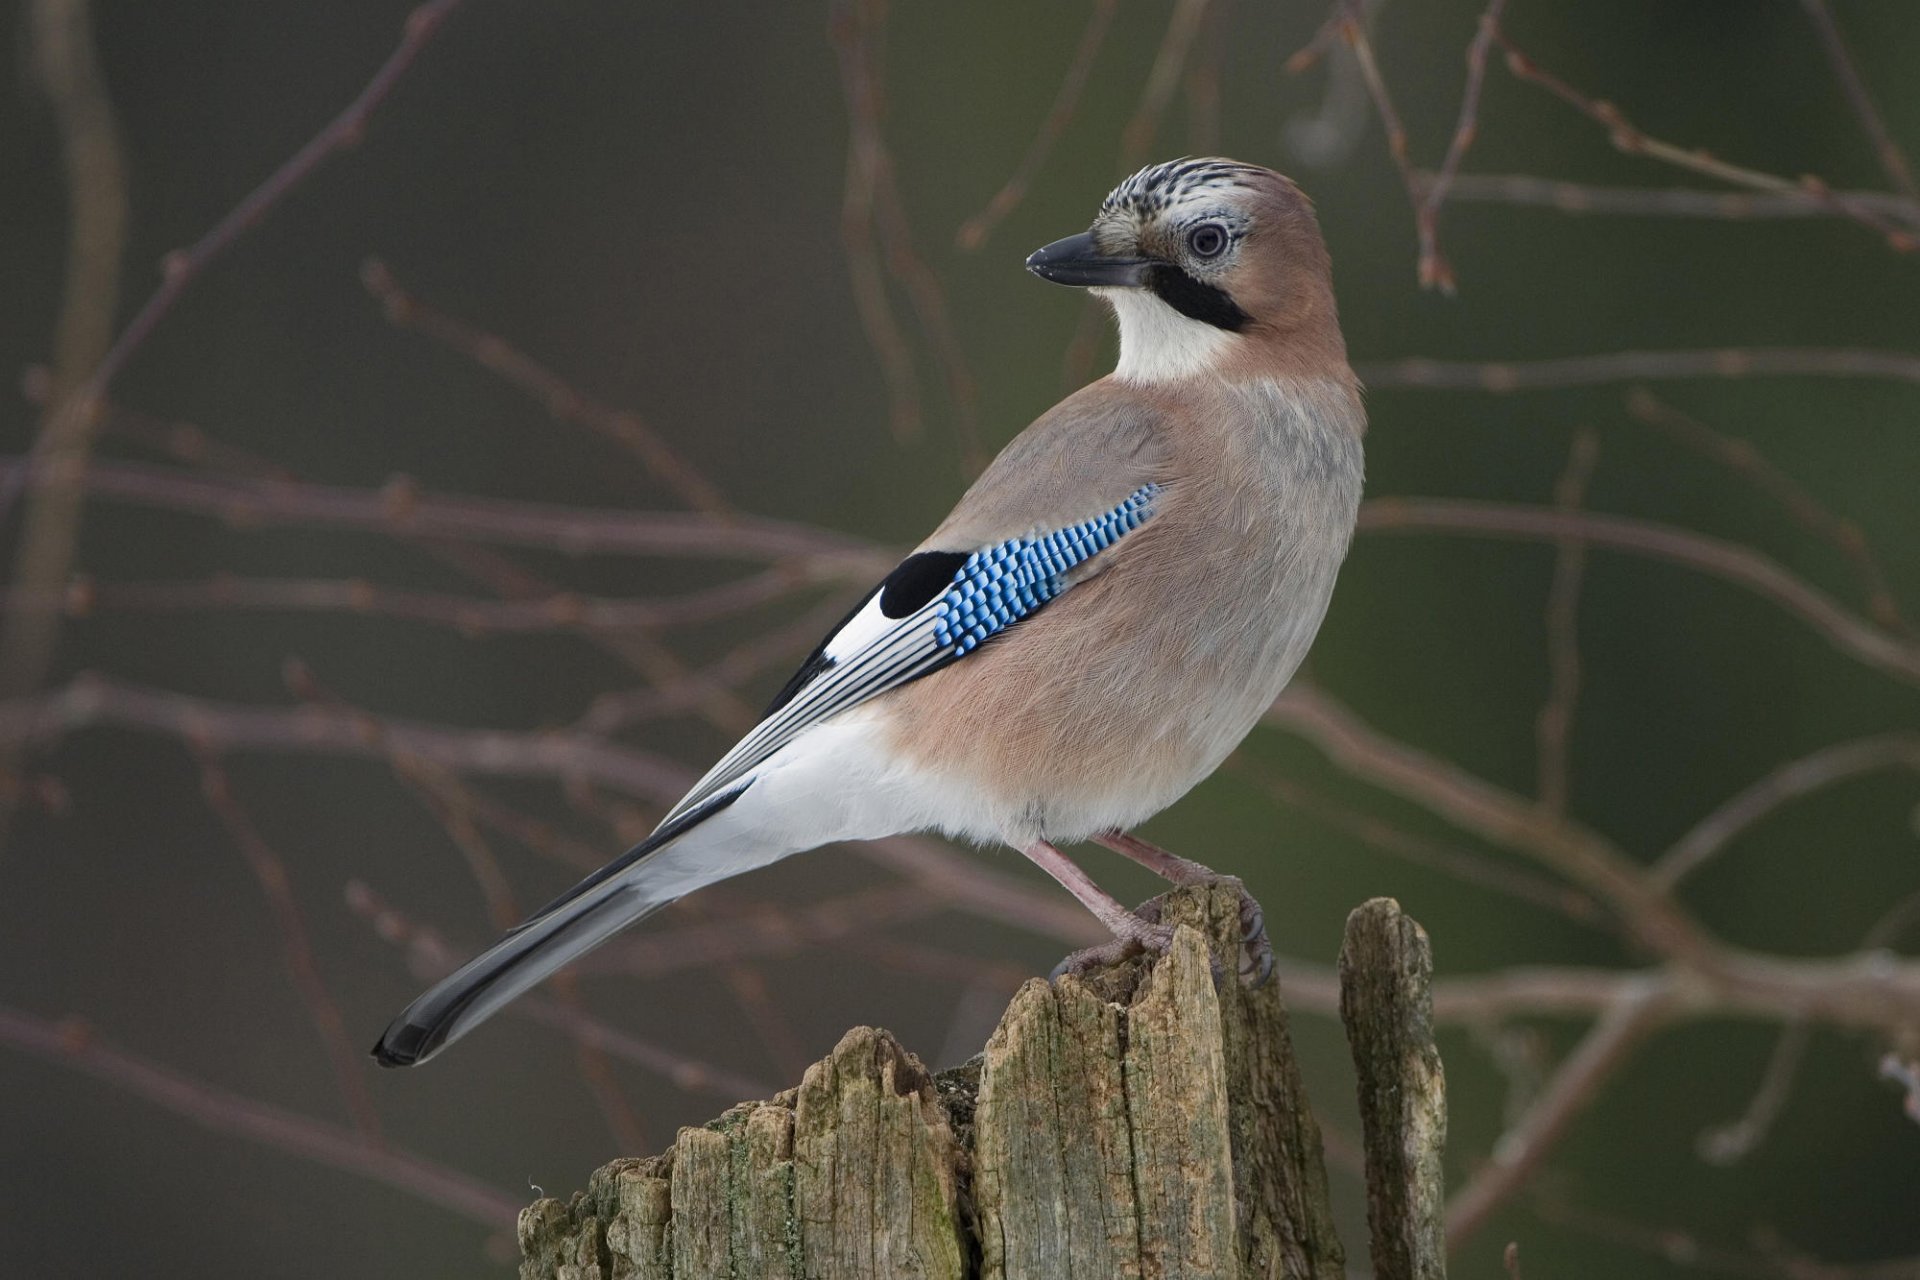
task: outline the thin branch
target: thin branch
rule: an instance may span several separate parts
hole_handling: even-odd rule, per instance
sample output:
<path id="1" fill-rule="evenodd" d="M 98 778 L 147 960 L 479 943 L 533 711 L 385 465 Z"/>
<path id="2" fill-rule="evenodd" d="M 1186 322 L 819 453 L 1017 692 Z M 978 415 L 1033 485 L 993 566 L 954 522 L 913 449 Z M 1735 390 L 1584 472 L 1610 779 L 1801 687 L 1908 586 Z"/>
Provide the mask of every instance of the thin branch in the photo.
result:
<path id="1" fill-rule="evenodd" d="M 797 558 L 805 572 L 830 578 L 846 575 L 871 582 L 891 569 L 895 558 L 861 541 L 802 524 L 747 517 L 726 521 L 692 513 L 588 511 L 566 506 L 428 495 L 404 477 L 376 490 L 198 474 L 145 464 L 101 463 L 88 469 L 83 483 L 95 495 L 149 507 L 215 516 L 241 527 L 311 523 L 412 538 L 463 540 L 546 549 L 571 554 L 622 554 L 669 557 L 704 557 L 782 562 Z M 44 471 L 28 461 L 0 458 L 0 484 L 19 478 L 36 485 L 45 481 Z"/>
<path id="2" fill-rule="evenodd" d="M 1490 1158 L 1449 1201 L 1446 1218 L 1446 1237 L 1450 1250 L 1457 1250 L 1482 1228 L 1495 1211 L 1519 1190 L 1576 1117 L 1594 1102 L 1607 1080 L 1669 1013 L 1669 1000 L 1659 988 L 1650 987 L 1623 998 L 1582 1039 L 1519 1122 L 1502 1135 Z"/>
<path id="3" fill-rule="evenodd" d="M 1650 873 L 1655 883 L 1670 889 L 1698 870 L 1764 818 L 1798 798 L 1863 774 L 1898 768 L 1920 773 L 1920 733 L 1892 733 L 1830 745 L 1784 764 L 1728 799 L 1694 826 L 1660 858 Z"/>
<path id="4" fill-rule="evenodd" d="M 1920 683 L 1920 644 L 1909 637 L 1888 632 L 1852 612 L 1772 560 L 1745 546 L 1653 522 L 1618 516 L 1449 499 L 1380 498 L 1363 506 L 1359 526 L 1370 533 L 1451 532 L 1478 536 L 1530 540 L 1578 539 L 1590 546 L 1636 554 L 1702 572 L 1740 586 L 1803 621 L 1843 653 L 1890 676 L 1909 683 Z"/>
<path id="5" fill-rule="evenodd" d="M 905 290 L 947 385 L 963 465 L 971 475 L 986 464 L 977 416 L 977 387 L 952 323 L 943 285 L 915 247 L 882 126 L 883 106 L 878 51 L 884 40 L 884 9 L 865 0 L 835 0 L 829 24 L 850 116 L 849 182 L 842 224 L 850 255 L 867 259 L 856 271 L 875 276 L 880 261 Z M 872 290 L 883 303 L 868 331 L 885 366 L 900 359 L 905 343 L 874 325 L 891 326 L 877 281 L 862 287 L 856 280 L 857 292 Z M 877 229 L 882 257 L 872 250 L 872 232 Z M 862 311 L 874 305 L 870 297 Z"/>
<path id="6" fill-rule="evenodd" d="M 1014 171 L 983 209 L 965 221 L 957 235 L 957 244 L 965 250 L 981 249 L 997 225 L 1019 205 L 1073 116 L 1118 7 L 1117 0 L 1096 0 L 1051 106 L 1036 135 Z"/>
<path id="7" fill-rule="evenodd" d="M 1590 890 L 1613 907 L 1639 941 L 1656 954 L 1703 968 L 1713 965 L 1720 945 L 1654 886 L 1625 853 L 1593 831 L 1558 817 L 1445 761 L 1375 732 L 1322 690 L 1297 682 L 1268 710 L 1266 721 L 1305 736 L 1345 769 L 1418 804 L 1438 816 L 1502 846 L 1521 852 Z"/>
<path id="8" fill-rule="evenodd" d="M 1601 186 L 1520 174 L 1461 174 L 1454 179 L 1447 196 L 1451 203 L 1470 202 L 1549 208 L 1564 214 L 1695 218 L 1726 221 L 1823 218 L 1837 216 L 1833 205 L 1797 188 L 1788 191 L 1734 192 L 1697 189 Z M 1908 198 L 1875 191 L 1849 190 L 1833 192 L 1834 201 L 1873 212 L 1920 233 L 1920 203 Z M 1436 175 L 1429 171 L 1416 171 L 1416 183 L 1423 192 L 1430 190 Z"/>
<path id="9" fill-rule="evenodd" d="M 1355 370 L 1371 390 L 1407 388 L 1481 391 L 1495 393 L 1557 389 L 1635 381 L 1706 378 L 1739 379 L 1764 376 L 1869 377 L 1920 383 L 1920 354 L 1869 349 L 1776 347 L 1654 351 L 1634 350 L 1527 361 L 1475 361 L 1414 358 L 1356 363 Z"/>
<path id="10" fill-rule="evenodd" d="M 1349 15 L 1342 24 L 1341 33 L 1354 54 L 1364 83 L 1381 120 L 1389 153 L 1404 187 L 1418 227 L 1421 222 L 1423 201 L 1415 179 L 1407 134 L 1379 66 L 1364 22 L 1355 5 L 1348 3 Z M 1421 231 L 1420 281 L 1423 287 L 1442 285 L 1449 280 L 1444 264 L 1427 256 L 1425 233 Z"/>
<path id="11" fill-rule="evenodd" d="M 1403 172 L 1414 200 L 1419 250 L 1418 276 L 1423 287 L 1437 287 L 1449 296 L 1455 292 L 1455 276 L 1438 248 L 1438 223 L 1440 211 L 1456 178 L 1461 161 L 1477 135 L 1479 105 L 1484 83 L 1487 54 L 1508 0 L 1490 0 L 1466 53 L 1467 74 L 1458 120 L 1442 164 L 1429 183 L 1422 185 L 1417 174 Z"/>
<path id="12" fill-rule="evenodd" d="M 732 505 L 656 428 L 631 411 L 617 409 L 586 394 L 505 340 L 431 306 L 401 286 L 387 266 L 378 259 L 369 259 L 361 269 L 362 284 L 381 304 L 388 319 L 396 326 L 421 333 L 495 374 L 540 403 L 556 420 L 583 426 L 622 446 L 693 509 L 724 518 L 732 513 Z"/>
<path id="13" fill-rule="evenodd" d="M 766 571 L 679 596 L 633 599 L 586 596 L 564 591 L 539 596 L 499 599 L 389 587 L 366 579 L 241 578 L 223 574 L 199 581 L 98 582 L 80 577 L 50 594 L 0 588 L 0 612 L 52 604 L 74 619 L 109 613 L 316 612 L 385 618 L 448 627 L 468 637 L 507 634 L 648 630 L 727 619 L 780 599 L 813 582 L 807 563 L 788 561 Z"/>
<path id="14" fill-rule="evenodd" d="M 202 794 L 258 882 L 273 918 L 287 969 L 325 1049 L 340 1094 L 356 1130 L 369 1145 L 385 1145 L 383 1130 L 365 1075 L 365 1057 L 350 1040 L 340 1009 L 320 972 L 304 917 L 292 890 L 285 861 L 268 844 L 233 791 L 229 776 L 215 754 L 198 748 L 193 753 L 200 772 Z"/>
<path id="15" fill-rule="evenodd" d="M 1536 719 L 1538 790 L 1541 804 L 1550 814 L 1564 814 L 1570 789 L 1568 749 L 1582 679 L 1578 643 L 1578 604 L 1583 581 L 1587 546 L 1576 537 L 1556 540 L 1554 570 L 1548 593 L 1545 621 L 1549 669 L 1549 694 Z M 1555 487 L 1555 510 L 1569 513 L 1579 511 L 1598 455 L 1597 435 L 1584 428 L 1576 436 L 1566 465 Z"/>
<path id="16" fill-rule="evenodd" d="M 1250 780 L 1284 806 L 1293 808 L 1411 864 L 1435 869 L 1464 883 L 1478 885 L 1556 913 L 1585 926 L 1618 932 L 1618 923 L 1588 894 L 1564 883 L 1487 857 L 1470 849 L 1444 844 L 1398 827 L 1375 815 L 1342 806 L 1282 775 L 1255 767 L 1236 755 L 1224 767 Z"/>
<path id="17" fill-rule="evenodd" d="M 583 1047 L 655 1073 L 682 1090 L 713 1095 L 730 1100 L 771 1097 L 773 1090 L 761 1081 L 661 1047 L 597 1019 L 580 1004 L 531 993 L 510 1004 L 504 1012 L 557 1030 Z M 434 981 L 454 971 L 461 960 L 435 931 L 422 927 L 394 908 L 363 882 L 353 880 L 345 889 L 348 908 L 367 923 L 381 940 L 405 952 L 412 975 L 422 981 Z"/>
<path id="18" fill-rule="evenodd" d="M 1868 207 L 1854 204 L 1836 195 L 1824 181 L 1808 174 L 1796 181 L 1728 162 L 1701 148 L 1687 148 L 1650 136 L 1634 125 L 1614 103 L 1590 98 L 1570 84 L 1539 67 L 1496 24 L 1493 36 L 1506 53 L 1506 67 L 1516 78 L 1539 86 L 1605 128 L 1612 146 L 1625 154 L 1640 155 L 1738 187 L 1767 192 L 1800 190 L 1832 210 L 1879 233 L 1894 252 L 1907 253 L 1920 246 L 1920 237 Z"/>
<path id="19" fill-rule="evenodd" d="M 1802 0 L 1846 96 L 1891 183 L 1911 200 L 1920 201 L 1920 190 L 1907 159 L 1894 139 L 1855 66 L 1826 0 Z"/>
<path id="20" fill-rule="evenodd" d="M 399 45 L 347 107 L 190 247 L 170 253 L 163 262 L 163 283 L 131 321 L 89 379 L 88 394 L 102 398 L 115 378 L 190 286 L 235 242 L 256 226 L 335 153 L 356 146 L 364 137 L 370 119 L 464 0 L 428 0 L 408 14 Z"/>
<path id="21" fill-rule="evenodd" d="M 1418 749 L 1375 732 L 1321 690 L 1296 683 L 1268 711 L 1266 721 L 1294 731 L 1319 747 L 1343 770 L 1425 808 L 1434 815 L 1528 856 L 1592 890 L 1614 908 L 1637 941 L 1685 975 L 1677 994 L 1727 1010 L 1768 1017 L 1808 1017 L 1840 1025 L 1895 1029 L 1920 1016 L 1920 965 L 1894 962 L 1883 952 L 1866 951 L 1831 959 L 1792 960 L 1735 949 L 1711 936 L 1666 895 L 1654 878 L 1601 836 L 1574 823 L 1544 814 L 1536 805 Z"/>
<path id="22" fill-rule="evenodd" d="M 32 592 L 58 588 L 70 572 L 81 521 L 84 491 L 79 479 L 91 455 L 100 419 L 97 396 L 88 393 L 86 382 L 111 342 L 119 291 L 128 212 L 126 165 L 111 99 L 94 49 L 90 0 L 34 0 L 29 9 L 33 71 L 52 106 L 61 141 L 69 219 L 65 278 L 42 414 L 31 451 L 53 480 L 31 494 L 13 554 L 11 581 Z M 0 697 L 29 692 L 45 681 L 58 640 L 62 618 L 56 608 L 38 608 L 0 619 Z M 22 486 L 12 480 L 0 483 L 0 519 L 8 513 Z M 12 817 L 10 799 L 0 798 L 0 842 Z M 0 757 L 0 773 L 13 773 L 18 762 Z"/>
<path id="23" fill-rule="evenodd" d="M 370 1146 L 354 1132 L 195 1080 L 172 1069 L 104 1043 L 85 1023 L 73 1018 L 55 1024 L 10 1007 L 0 1006 L 0 1043 L 52 1064 L 83 1073 L 121 1090 L 143 1098 L 212 1131 L 239 1137 L 276 1151 L 363 1177 L 456 1213 L 491 1230 L 511 1229 L 523 1197 L 484 1184 L 456 1171 L 394 1147 Z"/>
<path id="24" fill-rule="evenodd" d="M 1734 1121 L 1714 1126 L 1702 1132 L 1696 1140 L 1696 1148 L 1702 1159 L 1714 1165 L 1729 1166 L 1741 1161 L 1754 1150 L 1772 1128 L 1790 1095 L 1792 1084 L 1810 1040 L 1810 1028 L 1805 1022 L 1791 1021 L 1784 1026 L 1770 1055 L 1759 1085 L 1742 1115 Z"/>
<path id="25" fill-rule="evenodd" d="M 1637 420 L 1661 430 L 1684 445 L 1727 467 L 1771 498 L 1804 530 L 1834 546 L 1852 563 L 1866 593 L 1868 610 L 1879 624 L 1895 631 L 1908 631 L 1887 577 L 1858 523 L 1834 514 L 1794 479 L 1762 457 L 1748 442 L 1730 437 L 1659 399 L 1644 388 L 1634 388 L 1627 394 L 1628 413 Z"/>

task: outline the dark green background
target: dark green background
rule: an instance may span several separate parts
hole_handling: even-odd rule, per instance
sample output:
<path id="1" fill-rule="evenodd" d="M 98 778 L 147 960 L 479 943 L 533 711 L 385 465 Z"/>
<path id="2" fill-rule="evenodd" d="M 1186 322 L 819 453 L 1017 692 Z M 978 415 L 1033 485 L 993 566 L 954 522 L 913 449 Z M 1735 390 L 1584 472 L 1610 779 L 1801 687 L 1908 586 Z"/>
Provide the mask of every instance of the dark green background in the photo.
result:
<path id="1" fill-rule="evenodd" d="M 909 546 L 957 496 L 962 473 L 937 369 L 916 344 L 928 430 L 904 447 L 888 434 L 884 388 L 853 308 L 838 231 L 847 124 L 821 7 L 472 1 L 421 59 L 357 150 L 333 162 L 195 286 L 119 381 L 120 398 L 335 484 L 374 486 L 403 471 L 432 489 L 606 507 L 669 502 L 634 464 L 461 360 L 387 325 L 356 281 L 361 259 L 377 253 L 412 287 L 654 423 L 744 508 Z M 1419 292 L 1410 211 L 1375 123 L 1335 167 L 1302 168 L 1283 143 L 1287 121 L 1319 105 L 1325 73 L 1282 74 L 1323 7 L 1235 2 L 1225 12 L 1221 151 L 1295 172 L 1318 201 L 1354 357 L 1529 358 L 1643 347 L 1920 345 L 1920 265 L 1855 224 L 1574 218 L 1543 210 L 1459 204 L 1443 225 L 1460 296 Z M 70 815 L 25 817 L 0 863 L 0 1000 L 48 1016 L 82 1012 L 115 1042 L 223 1086 L 334 1120 L 340 1108 L 251 877 L 199 799 L 195 766 L 175 741 L 102 730 L 75 737 L 34 762 L 72 789 Z M 76 1074 L 0 1055 L 0 1257 L 8 1274 L 504 1275 L 472 1223 L 367 1183 L 206 1132 Z M 1026 201 L 976 255 L 952 237 L 1010 173 L 1051 101 L 1087 6 L 1016 2 L 894 6 L 887 41 L 888 134 L 917 242 L 945 283 L 994 447 L 1054 400 L 1081 303 L 1024 275 L 1024 252 L 1082 227 L 1118 172 L 1119 139 L 1166 25 L 1167 4 L 1124 4 L 1080 111 Z M 1918 698 L 1737 589 L 1658 563 L 1597 552 L 1580 612 L 1587 678 L 1574 745 L 1573 812 L 1649 859 L 1721 799 L 1785 759 L 1836 740 L 1914 723 Z M 1694 1156 L 1696 1135 L 1744 1108 L 1774 1038 L 1770 1028 L 1713 1023 L 1657 1036 L 1555 1153 L 1544 1183 L 1586 1210 L 1744 1250 L 1758 1230 L 1837 1261 L 1920 1253 L 1920 1132 L 1873 1072 L 1880 1045 L 1820 1031 L 1779 1126 L 1744 1164 L 1720 1169 Z M 391 48 L 406 6 L 386 0 L 97 3 L 100 46 L 132 161 L 126 315 L 153 284 L 160 255 L 195 238 L 355 93 Z M 1533 717 L 1547 686 L 1542 615 L 1550 548 L 1398 536 L 1358 542 L 1310 670 L 1375 725 L 1523 793 L 1533 788 Z M 1766 169 L 1860 187 L 1884 184 L 1798 4 L 1728 1 L 1516 4 L 1508 28 L 1540 61 L 1663 136 Z M 66 630 L 57 676 L 86 668 L 212 697 L 283 704 L 282 660 L 300 655 L 340 697 L 392 716 L 521 728 L 566 721 L 631 675 L 588 644 L 557 638 L 465 640 L 445 630 L 338 615 L 106 615 Z M 1381 390 L 1370 397 L 1369 492 L 1547 501 L 1577 427 L 1600 433 L 1591 503 L 1749 542 L 1856 605 L 1849 567 L 1749 487 L 1628 419 L 1618 387 L 1513 396 Z M 1369 847 L 1225 774 L 1153 824 L 1155 838 L 1248 879 L 1285 954 L 1330 962 L 1347 908 L 1391 892 L 1429 927 L 1444 975 L 1525 963 L 1624 963 L 1608 938 Z M 356 877 L 466 946 L 489 932 L 478 895 L 443 833 L 380 764 L 242 756 L 234 781 L 291 869 L 325 975 L 366 1041 L 414 988 L 401 963 L 344 908 L 342 886 Z M 1687 892 L 1705 923 L 1743 945 L 1797 955 L 1839 952 L 1916 883 L 1914 778 L 1879 775 L 1800 803 L 1743 840 Z M 1764 379 L 1663 384 L 1660 394 L 1758 450 L 1867 532 L 1909 605 L 1920 601 L 1920 388 L 1891 381 Z M 507 1018 L 429 1069 L 373 1081 L 394 1139 L 500 1187 L 574 1188 L 616 1151 L 557 1037 Z M 101 580 L 367 574 L 397 585 L 458 587 L 428 560 L 368 536 L 260 531 L 94 503 L 78 563 Z M 0 31 L 12 84 L 0 122 L 0 371 L 45 360 L 62 281 L 64 190 L 49 113 L 27 80 L 18 13 Z M 826 948 L 763 969 L 813 1056 L 853 1022 L 880 1023 L 935 1056 L 962 992 Z M 1687 179 L 1609 148 L 1601 129 L 1495 65 L 1468 168 L 1631 185 Z M 1377 41 L 1418 159 L 1433 163 L 1452 129 L 1476 0 L 1385 8 Z M 677 1049 L 777 1081 L 783 1076 L 715 974 L 589 987 L 597 1012 Z M 1494 1276 L 1500 1244 L 1519 1239 L 1529 1278 L 1682 1274 L 1659 1257 L 1538 1216 L 1524 1204 L 1505 1212 L 1456 1263 L 1459 1276 Z M 1920 142 L 1920 17 L 1906 0 L 1841 0 L 1836 11 L 1897 137 Z M 1481 1039 L 1449 1034 L 1455 1178 L 1477 1165 L 1499 1132 L 1503 1085 Z M 1245 758 L 1422 829 L 1438 827 L 1334 773 L 1307 747 L 1263 729 Z M 871 865 L 834 851 L 786 863 L 745 886 L 764 901 L 807 900 L 873 882 Z M 701 566 L 553 561 L 542 565 L 579 588 L 638 595 L 694 586 Z M 1045 972 L 1059 945 L 955 916 L 913 933 Z M 722 1105 L 629 1070 L 622 1079 L 656 1145 Z M 1322 1019 L 1299 1020 L 1313 1091 L 1350 1131 L 1342 1045 Z M 647 727 L 634 741 L 701 766 L 726 743 L 691 720 Z M 566 873 L 522 854 L 509 870 L 529 901 L 562 888 Z M 1 413 L 9 453 L 26 447 L 35 411 L 18 402 Z M 1194 149 L 1177 97 L 1153 155 Z M 1364 1252 L 1357 1184 L 1340 1176 L 1349 1249 Z M 1125 897 L 1150 887 L 1101 855 L 1090 864 Z M 710 628 L 680 645 L 697 662 L 738 637 Z M 526 786 L 511 795 L 565 821 L 551 790 Z"/>

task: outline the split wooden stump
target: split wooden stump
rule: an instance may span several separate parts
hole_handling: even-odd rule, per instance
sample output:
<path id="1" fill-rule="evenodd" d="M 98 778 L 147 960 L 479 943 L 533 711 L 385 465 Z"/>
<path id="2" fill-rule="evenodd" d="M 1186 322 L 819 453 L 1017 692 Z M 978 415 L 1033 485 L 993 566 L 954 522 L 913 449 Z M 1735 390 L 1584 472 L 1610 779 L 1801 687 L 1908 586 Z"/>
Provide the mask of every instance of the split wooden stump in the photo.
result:
<path id="1" fill-rule="evenodd" d="M 1241 928 L 1236 894 L 1204 886 L 1170 893 L 1163 918 L 1179 927 L 1165 957 L 1133 959 L 1082 978 L 1029 982 L 1017 993 L 980 1057 L 935 1076 L 885 1031 L 856 1027 L 792 1089 L 766 1102 L 742 1102 L 705 1127 L 682 1129 L 669 1152 L 605 1165 L 570 1202 L 541 1198 L 520 1214 L 521 1280 L 1248 1280 L 1333 1280 L 1344 1275 L 1343 1251 L 1335 1234 L 1317 1122 L 1308 1108 L 1276 985 L 1250 990 L 1235 980 Z M 1444 1086 L 1431 1032 L 1426 935 L 1387 898 L 1354 911 L 1341 954 L 1342 1007 L 1356 1061 L 1367 1153 L 1374 1274 L 1381 1280 L 1440 1280 L 1440 1153 L 1445 1127 Z"/>

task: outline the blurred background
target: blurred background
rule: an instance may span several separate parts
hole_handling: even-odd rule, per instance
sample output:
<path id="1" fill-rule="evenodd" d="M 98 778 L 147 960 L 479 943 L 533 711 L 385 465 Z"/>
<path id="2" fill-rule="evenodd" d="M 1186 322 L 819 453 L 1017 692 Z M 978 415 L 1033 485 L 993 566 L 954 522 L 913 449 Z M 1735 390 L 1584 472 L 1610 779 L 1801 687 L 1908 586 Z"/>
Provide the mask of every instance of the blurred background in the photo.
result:
<path id="1" fill-rule="evenodd" d="M 1527 1276 L 1920 1276 L 1920 1111 L 1902 1092 L 1913 1030 L 1893 1006 L 1830 1017 L 1784 988 L 1633 1021 L 1606 978 L 1675 964 L 1637 928 L 1668 891 L 1701 935 L 1822 985 L 1809 959 L 1920 948 L 1920 696 L 1920 411 L 1920 207 L 1901 144 L 1920 144 L 1920 27 L 1907 0 L 1512 3 L 1486 53 L 1472 144 L 1439 211 L 1425 289 L 1415 213 L 1456 132 L 1483 0 L 1380 4 L 1357 43 L 1325 36 L 1319 1 L 845 6 L 437 3 L 351 124 L 358 143 L 299 162 L 259 218 L 174 267 L 180 289 L 114 357 L 93 414 L 71 399 L 163 280 L 162 258 L 197 241 L 362 92 L 403 38 L 404 2 L 25 0 L 0 27 L 10 90 L 0 125 L 0 362 L 19 392 L 4 409 L 6 838 L 0 864 L 0 1254 L 16 1274 L 508 1275 L 512 1207 L 796 1078 L 853 1023 L 886 1025 L 936 1067 L 976 1053 L 1013 987 L 1092 937 L 1073 904 L 1015 855 L 922 844 L 813 853 L 684 903 L 420 1072 L 378 1073 L 362 1051 L 422 982 L 637 836 L 726 745 L 892 553 L 920 540 L 988 454 L 1112 357 L 1106 321 L 1021 270 L 1031 248 L 1083 228 L 1115 179 L 1146 161 L 1216 151 L 1292 172 L 1319 203 L 1351 352 L 1370 385 L 1369 513 L 1296 703 L 1147 835 L 1245 880 L 1266 908 L 1355 1256 L 1366 1239 L 1346 1053 L 1323 986 L 1349 908 L 1390 893 L 1428 927 L 1443 984 L 1497 979 L 1440 1001 L 1453 1103 L 1449 1177 L 1471 1193 L 1455 1273 L 1496 1276 L 1511 1240 Z M 1625 899 L 1568 875 L 1559 836 L 1590 828 L 1640 874 Z M 1329 747 L 1342 716 L 1418 753 L 1411 784 Z M 1445 810 L 1466 784 L 1491 787 L 1519 830 Z M 1097 849 L 1084 863 L 1129 901 L 1155 886 Z M 1398 169 L 1366 67 L 1404 129 L 1409 172 Z M 1582 1084 L 1559 1070 L 1583 1043 L 1607 1068 Z M 1494 1151 L 1526 1158 L 1516 1186 L 1487 1180 Z M 1554 995 L 1597 973 L 1599 998 Z"/>

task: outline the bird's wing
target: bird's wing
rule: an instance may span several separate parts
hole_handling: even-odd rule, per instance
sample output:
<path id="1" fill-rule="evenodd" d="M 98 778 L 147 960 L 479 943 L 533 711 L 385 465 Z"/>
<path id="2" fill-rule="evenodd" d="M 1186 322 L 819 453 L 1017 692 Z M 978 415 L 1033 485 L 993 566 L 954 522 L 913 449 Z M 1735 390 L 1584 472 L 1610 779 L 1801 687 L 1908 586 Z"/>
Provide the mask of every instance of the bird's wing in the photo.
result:
<path id="1" fill-rule="evenodd" d="M 1080 518 L 1037 525 L 1025 533 L 964 550 L 923 549 L 904 559 L 826 638 L 772 702 L 765 717 L 669 812 L 662 825 L 672 824 L 728 790 L 804 730 L 835 715 L 967 657 L 996 636 L 1027 619 L 1099 567 L 1096 558 L 1152 517 L 1160 485 L 1147 481 L 1110 506 Z"/>

